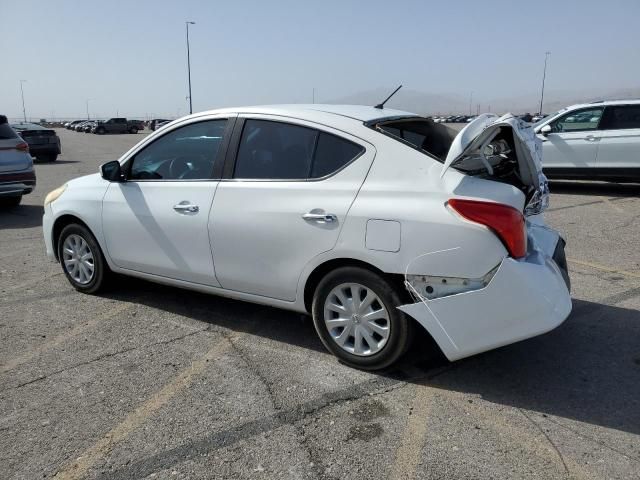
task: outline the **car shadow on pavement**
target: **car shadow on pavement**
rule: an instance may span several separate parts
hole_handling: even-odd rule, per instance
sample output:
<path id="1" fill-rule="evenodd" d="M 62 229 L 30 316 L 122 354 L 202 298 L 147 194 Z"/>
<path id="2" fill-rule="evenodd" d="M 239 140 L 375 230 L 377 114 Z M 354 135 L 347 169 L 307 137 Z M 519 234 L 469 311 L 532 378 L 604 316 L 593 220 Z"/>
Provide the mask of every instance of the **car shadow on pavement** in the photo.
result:
<path id="1" fill-rule="evenodd" d="M 16 229 L 36 227 L 42 225 L 42 218 L 44 211 L 43 207 L 39 205 L 20 205 L 12 207 L 0 204 L 0 230 L 5 229 Z"/>
<path id="2" fill-rule="evenodd" d="M 484 401 L 534 411 L 640 435 L 640 317 L 640 311 L 574 299 L 574 311 L 562 326 L 547 334 L 511 345 L 452 364 L 452 369 L 428 382 L 431 387 L 479 395 Z"/>
<path id="3" fill-rule="evenodd" d="M 633 197 L 640 196 L 640 183 L 632 184 L 626 184 L 603 182 L 571 181 L 564 181 L 550 180 L 549 183 L 550 190 L 552 194 L 585 195 L 616 197 Z"/>
<path id="4" fill-rule="evenodd" d="M 640 433 L 640 313 L 635 310 L 578 300 L 574 300 L 573 312 L 564 324 L 547 334 L 449 364 L 443 356 L 429 351 L 424 342 L 433 342 L 428 336 L 418 332 L 414 347 L 394 369 L 374 375 L 448 390 L 479 395 L 486 401 L 633 433 Z M 119 287 L 107 294 L 108 298 L 145 305 L 239 332 L 244 332 L 301 347 L 329 356 L 317 336 L 310 317 L 291 312 L 210 295 L 167 287 L 129 278 L 118 281 Z"/>

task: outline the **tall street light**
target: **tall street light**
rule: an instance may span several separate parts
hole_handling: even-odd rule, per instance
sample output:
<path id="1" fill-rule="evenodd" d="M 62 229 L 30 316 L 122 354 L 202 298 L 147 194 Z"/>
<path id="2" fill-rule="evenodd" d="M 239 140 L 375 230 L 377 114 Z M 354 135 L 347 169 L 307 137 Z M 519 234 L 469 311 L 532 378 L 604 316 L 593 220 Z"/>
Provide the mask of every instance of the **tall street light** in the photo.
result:
<path id="1" fill-rule="evenodd" d="M 543 106 L 544 93 L 546 74 L 547 67 L 547 63 L 548 59 L 552 52 L 548 51 L 546 52 L 545 53 L 545 58 L 543 74 L 542 82 L 541 97 L 540 103 L 539 114 L 542 114 Z"/>
<path id="2" fill-rule="evenodd" d="M 26 115 L 25 105 L 24 98 L 23 83 L 28 81 L 26 80 L 21 79 L 20 81 L 21 93 L 22 100 L 23 116 L 25 124 L 27 122 Z"/>
<path id="3" fill-rule="evenodd" d="M 92 99 L 86 99 L 86 108 L 87 120 L 91 119 L 90 118 L 89 113 L 89 101 Z"/>
<path id="4" fill-rule="evenodd" d="M 192 100 L 191 85 L 190 62 L 189 34 L 189 25 L 193 25 L 196 23 L 192 21 L 185 21 L 186 29 L 187 56 L 188 70 L 188 85 L 189 111 L 192 115 Z"/>

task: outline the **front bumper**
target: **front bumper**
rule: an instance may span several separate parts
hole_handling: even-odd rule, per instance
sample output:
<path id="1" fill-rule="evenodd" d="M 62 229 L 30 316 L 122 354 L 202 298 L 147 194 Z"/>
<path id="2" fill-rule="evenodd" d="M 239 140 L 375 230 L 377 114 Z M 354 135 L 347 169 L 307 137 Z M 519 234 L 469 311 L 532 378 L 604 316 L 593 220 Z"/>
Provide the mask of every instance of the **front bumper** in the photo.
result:
<path id="1" fill-rule="evenodd" d="M 526 258 L 517 260 L 508 257 L 504 259 L 488 285 L 481 289 L 401 306 L 400 310 L 412 317 L 428 330 L 447 358 L 452 361 L 545 333 L 557 327 L 568 317 L 572 307 L 568 282 L 568 276 L 556 262 L 554 256 L 558 258 L 557 246 L 563 241 L 555 231 L 540 225 L 528 225 L 529 252 Z"/>
<path id="2" fill-rule="evenodd" d="M 50 204 L 44 207 L 43 222 L 43 232 L 46 251 L 47 256 L 50 260 L 54 261 L 56 260 L 53 245 L 52 235 L 53 223 L 53 215 Z"/>

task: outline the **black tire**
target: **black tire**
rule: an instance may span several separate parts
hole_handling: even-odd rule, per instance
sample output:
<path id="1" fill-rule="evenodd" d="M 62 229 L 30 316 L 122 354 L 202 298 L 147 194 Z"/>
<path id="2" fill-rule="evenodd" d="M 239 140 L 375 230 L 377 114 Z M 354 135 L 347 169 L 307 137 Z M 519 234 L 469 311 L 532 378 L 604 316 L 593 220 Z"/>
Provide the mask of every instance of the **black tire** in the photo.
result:
<path id="1" fill-rule="evenodd" d="M 100 248 L 95 238 L 87 228 L 79 224 L 68 224 L 62 231 L 57 242 L 58 258 L 64 273 L 68 280 L 75 289 L 83 293 L 92 294 L 97 292 L 104 288 L 111 273 Z M 94 268 L 93 275 L 88 283 L 81 283 L 74 279 L 67 269 L 65 265 L 63 254 L 63 247 L 66 239 L 72 235 L 76 235 L 82 238 L 88 245 L 93 257 L 93 264 Z"/>
<path id="2" fill-rule="evenodd" d="M 101 127 L 96 129 L 95 133 L 101 135 L 105 133 L 105 129 Z"/>
<path id="3" fill-rule="evenodd" d="M 36 157 L 37 161 L 48 162 L 55 162 L 57 159 L 58 154 L 44 154 Z"/>
<path id="4" fill-rule="evenodd" d="M 138 133 L 138 129 L 134 127 L 133 127 L 128 131 L 132 134 L 136 134 Z"/>
<path id="5" fill-rule="evenodd" d="M 22 199 L 22 195 L 18 196 L 16 196 L 0 197 L 0 205 L 6 207 L 16 207 L 20 204 Z"/>
<path id="6" fill-rule="evenodd" d="M 327 274 L 319 283 L 314 294 L 312 306 L 312 315 L 315 328 L 322 342 L 327 349 L 347 365 L 364 370 L 378 370 L 386 368 L 398 360 L 407 350 L 411 344 L 413 322 L 400 311 L 396 307 L 404 303 L 395 288 L 383 277 L 367 269 L 356 267 L 341 267 Z M 390 332 L 386 343 L 379 351 L 368 356 L 360 356 L 345 350 L 334 341 L 324 322 L 324 306 L 328 296 L 335 287 L 347 283 L 357 283 L 371 290 L 381 301 L 388 314 Z"/>

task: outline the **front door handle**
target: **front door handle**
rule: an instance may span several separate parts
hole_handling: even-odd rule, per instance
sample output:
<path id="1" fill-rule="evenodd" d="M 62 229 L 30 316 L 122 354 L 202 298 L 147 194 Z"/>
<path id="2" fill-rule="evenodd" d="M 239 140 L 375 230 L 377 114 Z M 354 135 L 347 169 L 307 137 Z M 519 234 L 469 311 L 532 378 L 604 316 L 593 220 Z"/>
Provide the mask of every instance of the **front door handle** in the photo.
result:
<path id="1" fill-rule="evenodd" d="M 313 221 L 321 223 L 332 223 L 337 221 L 337 217 L 335 214 L 331 214 L 319 213 L 310 212 L 302 215 L 302 218 L 307 221 Z"/>
<path id="2" fill-rule="evenodd" d="M 198 205 L 194 205 L 187 201 L 183 201 L 178 204 L 174 205 L 173 208 L 176 212 L 181 213 L 196 213 L 200 210 Z"/>
<path id="3" fill-rule="evenodd" d="M 585 138 L 585 140 L 592 142 L 594 142 L 598 140 L 600 138 L 593 136 L 595 135 L 587 135 Z"/>

